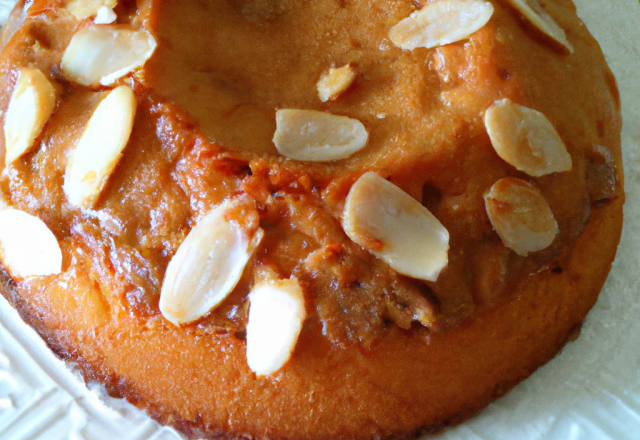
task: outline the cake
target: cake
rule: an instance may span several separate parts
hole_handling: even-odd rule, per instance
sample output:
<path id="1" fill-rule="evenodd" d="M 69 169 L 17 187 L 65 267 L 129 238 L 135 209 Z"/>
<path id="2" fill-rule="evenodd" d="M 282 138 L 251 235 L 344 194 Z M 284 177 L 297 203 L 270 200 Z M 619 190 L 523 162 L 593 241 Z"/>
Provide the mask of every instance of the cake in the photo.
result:
<path id="1" fill-rule="evenodd" d="M 0 69 L 2 122 L 0 240 L 0 291 L 56 353 L 84 376 L 191 438 L 320 439 L 405 438 L 439 430 L 469 418 L 547 361 L 578 333 L 607 276 L 620 238 L 624 197 L 620 145 L 620 102 L 614 78 L 570 0 L 441 0 L 437 1 L 155 0 L 38 0 L 18 3 L 3 31 Z"/>

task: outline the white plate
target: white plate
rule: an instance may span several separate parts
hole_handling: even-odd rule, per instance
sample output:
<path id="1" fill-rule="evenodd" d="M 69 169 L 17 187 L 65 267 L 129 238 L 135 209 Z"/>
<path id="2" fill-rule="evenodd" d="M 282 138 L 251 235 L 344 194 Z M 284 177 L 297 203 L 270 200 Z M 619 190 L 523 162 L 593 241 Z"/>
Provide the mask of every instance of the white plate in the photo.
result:
<path id="1" fill-rule="evenodd" d="M 600 43 L 618 80 L 621 94 L 624 120 L 623 142 L 627 195 L 624 230 L 618 258 L 597 304 L 585 321 L 580 338 L 566 347 L 562 354 L 470 421 L 434 438 L 441 440 L 465 439 L 472 440 L 619 440 L 640 438 L 640 175 L 638 168 L 640 151 L 640 7 L 637 0 L 575 0 L 579 13 Z M 98 390 L 89 391 L 47 348 L 34 332 L 23 324 L 2 298 L 0 304 L 0 438 L 5 440 L 42 439 L 50 440 L 61 439 L 175 440 L 181 437 L 172 430 L 162 428 L 124 402 L 110 399 L 104 404 Z M 8 1 L 0 1 L 0 14 Z"/>

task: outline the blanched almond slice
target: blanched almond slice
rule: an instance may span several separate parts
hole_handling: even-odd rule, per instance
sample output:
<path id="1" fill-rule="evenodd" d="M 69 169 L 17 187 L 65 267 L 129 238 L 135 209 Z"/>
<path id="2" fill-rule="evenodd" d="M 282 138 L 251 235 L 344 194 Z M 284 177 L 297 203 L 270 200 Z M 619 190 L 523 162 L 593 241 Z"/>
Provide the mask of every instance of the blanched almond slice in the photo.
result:
<path id="1" fill-rule="evenodd" d="M 425 207 L 395 185 L 372 172 L 367 172 L 355 183 L 347 196 L 342 223 L 344 230 L 351 240 L 367 249 L 386 262 L 399 273 L 418 279 L 436 281 L 441 271 L 448 263 L 449 233 L 439 221 Z"/>
<path id="2" fill-rule="evenodd" d="M 253 200 L 247 197 L 236 197 L 223 203 L 208 214 L 192 229 L 168 265 L 161 291 L 160 304 L 161 313 L 167 320 L 176 325 L 186 324 L 204 316 L 221 303 L 231 292 L 238 282 L 247 263 L 262 239 L 263 231 L 259 227 L 259 217 Z"/>
<path id="3" fill-rule="evenodd" d="M 137 68 L 143 66 L 153 53 L 156 47 L 156 42 L 152 35 L 145 31 L 126 30 L 112 26 L 101 25 L 84 28 L 77 32 L 72 39 L 63 56 L 61 67 L 63 75 L 70 80 L 86 86 L 108 85 Z"/>
<path id="4" fill-rule="evenodd" d="M 331 68 L 320 80 L 317 85 L 318 92 L 320 100 L 323 102 L 334 100 L 351 86 L 355 80 L 358 74 L 357 68 L 348 65 L 338 68 Z"/>
<path id="5" fill-rule="evenodd" d="M 61 273 L 62 268 L 62 253 L 56 238 L 44 222 L 38 218 L 19 210 L 11 209 L 0 210 L 0 259 L 12 276 L 19 279 L 34 276 L 43 276 Z"/>
<path id="6" fill-rule="evenodd" d="M 107 7 L 103 7 L 98 8 L 94 22 L 96 24 L 110 24 L 116 22 L 117 16 L 113 10 Z"/>
<path id="7" fill-rule="evenodd" d="M 95 16 L 100 8 L 104 7 L 112 10 L 117 4 L 117 0 L 71 0 L 66 4 L 65 9 L 81 21 L 89 17 Z"/>
<path id="8" fill-rule="evenodd" d="M 536 177 L 557 172 L 570 171 L 572 167 L 572 161 L 561 138 L 549 120 L 540 112 L 514 103 L 508 99 L 504 99 L 492 105 L 485 113 L 485 125 L 494 147 L 499 156 L 508 163 L 532 176 Z"/>
<path id="9" fill-rule="evenodd" d="M 4 124 L 6 153 L 4 166 L 8 166 L 23 155 L 34 145 L 35 140 L 55 109 L 56 103 L 55 89 L 43 73 L 36 69 L 28 68 L 21 70 L 10 101 Z"/>
<path id="10" fill-rule="evenodd" d="M 504 178 L 495 183 L 488 194 L 484 196 L 487 213 L 493 226 L 505 245 L 521 256 L 526 256 L 531 252 L 535 252 L 547 248 L 554 240 L 559 231 L 558 226 L 547 200 L 537 188 L 520 179 L 512 178 Z"/>
<path id="11" fill-rule="evenodd" d="M 420 47 L 431 48 L 459 41 L 467 38 L 485 25 L 489 21 L 495 9 L 492 4 L 483 0 L 442 0 L 434 3 L 429 3 L 400 22 L 389 31 L 389 37 L 394 44 L 406 50 L 412 50 Z"/>
<path id="12" fill-rule="evenodd" d="M 567 48 L 571 54 L 574 52 L 573 47 L 568 40 L 564 31 L 542 7 L 538 0 L 509 0 L 510 3 L 517 9 L 537 28 L 545 34 Z"/>
<path id="13" fill-rule="evenodd" d="M 258 285 L 251 291 L 249 314 L 246 333 L 247 343 L 247 361 L 250 369 L 259 376 L 272 375 L 282 368 L 289 360 L 293 352 L 304 321 L 306 316 L 305 304 L 302 291 L 297 281 L 293 280 L 283 280 L 278 282 Z"/>
<path id="14" fill-rule="evenodd" d="M 107 97 L 102 100 L 91 117 L 75 150 L 72 154 L 67 165 L 63 189 L 70 203 L 87 209 L 93 206 L 106 182 L 119 160 L 131 134 L 136 108 L 136 99 L 131 89 L 125 86 L 121 86 L 110 92 Z"/>
<path id="15" fill-rule="evenodd" d="M 348 157 L 365 147 L 368 140 L 368 134 L 362 123 L 357 120 L 324 112 L 307 110 L 283 109 L 276 112 L 277 129 L 273 138 L 273 142 L 280 153 L 288 158 L 307 161 L 333 161 L 343 159 Z"/>

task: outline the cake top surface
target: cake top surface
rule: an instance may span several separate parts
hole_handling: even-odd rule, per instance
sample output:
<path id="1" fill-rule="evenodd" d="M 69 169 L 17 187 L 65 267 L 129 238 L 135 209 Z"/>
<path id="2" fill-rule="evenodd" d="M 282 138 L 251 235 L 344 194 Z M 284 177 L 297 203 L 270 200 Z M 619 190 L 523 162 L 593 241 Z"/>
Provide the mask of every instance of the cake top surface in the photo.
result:
<path id="1" fill-rule="evenodd" d="M 392 323 L 419 333 L 448 328 L 484 308 L 527 277 L 550 267 L 587 224 L 591 208 L 616 196 L 619 186 L 618 165 L 607 147 L 617 138 L 615 84 L 607 69 L 583 54 L 591 48 L 576 35 L 574 45 L 547 36 L 516 3 L 457 0 L 419 4 L 397 1 L 343 3 L 321 0 L 313 2 L 121 2 L 113 9 L 115 24 L 97 24 L 71 8 L 52 8 L 50 2 L 35 2 L 15 21 L 25 21 L 12 37 L 8 26 L 2 72 L 7 81 L 17 85 L 26 67 L 40 71 L 54 86 L 56 107 L 39 138 L 44 148 L 33 148 L 4 168 L 5 196 L 10 206 L 40 216 L 62 244 L 62 273 L 83 261 L 107 295 L 112 314 L 127 313 L 163 323 L 158 303 L 170 262 L 193 228 L 226 200 L 243 194 L 252 199 L 247 209 L 259 218 L 259 239 L 239 268 L 235 288 L 197 322 L 198 329 L 244 335 L 251 289 L 265 279 L 297 279 L 331 340 L 370 343 Z M 401 22 L 421 19 L 428 9 L 450 4 L 455 8 L 478 8 L 478 25 L 453 43 L 437 42 L 431 47 L 403 48 Z M 340 158 L 297 160 L 286 149 L 305 124 L 325 123 L 353 133 Z M 404 211 L 403 196 L 374 182 L 358 185 L 367 173 L 375 174 L 424 207 L 442 233 L 421 248 L 409 237 L 426 236 L 411 222 L 430 223 L 425 214 L 368 223 L 382 216 L 376 197 L 395 202 L 383 209 Z M 113 52 L 119 73 L 104 74 L 111 66 L 88 62 L 82 48 L 97 42 Z M 547 5 L 560 28 L 581 32 L 566 3 Z M 437 243 L 446 246 L 430 267 L 413 268 L 416 253 Z M 526 139 L 553 136 L 553 157 L 529 143 L 516 147 L 522 129 Z M 595 83 L 600 96 L 614 96 L 613 103 L 591 102 L 582 92 Z M 95 143 L 108 145 L 101 167 L 93 168 Z M 99 113 L 130 115 L 100 123 Z M 504 209 L 505 205 L 525 204 L 525 211 Z M 5 92 L 0 103 L 8 107 L 13 93 Z M 510 117 L 522 126 L 509 133 Z M 525 223 L 533 235 L 516 232 Z M 27 280 L 28 288 L 38 288 L 39 280 Z"/>

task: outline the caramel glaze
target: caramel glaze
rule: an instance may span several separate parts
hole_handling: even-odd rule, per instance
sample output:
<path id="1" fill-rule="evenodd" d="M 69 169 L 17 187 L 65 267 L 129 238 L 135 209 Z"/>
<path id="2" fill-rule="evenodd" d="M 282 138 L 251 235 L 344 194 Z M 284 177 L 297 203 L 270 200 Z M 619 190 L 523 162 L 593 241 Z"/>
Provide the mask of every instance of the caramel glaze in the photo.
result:
<path id="1" fill-rule="evenodd" d="M 82 211 L 69 205 L 61 188 L 67 159 L 104 90 L 92 90 L 67 82 L 58 71 L 63 51 L 81 23 L 56 8 L 60 1 L 36 1 L 24 18 L 14 13 L 2 39 L 7 42 L 0 57 L 0 108 L 6 109 L 19 67 L 36 66 L 58 84 L 59 104 L 33 151 L 5 170 L 0 189 L 10 205 L 42 218 L 60 240 L 64 256 L 62 275 L 16 282 L 4 277 L 4 292 L 61 355 L 77 361 L 88 376 L 104 381 L 131 400 L 148 399 L 153 415 L 198 435 L 202 419 L 209 435 L 223 425 L 236 434 L 251 431 L 247 417 L 260 424 L 263 436 L 287 437 L 272 427 L 288 423 L 284 411 L 269 415 L 259 412 L 259 402 L 269 398 L 277 406 L 289 388 L 301 387 L 311 403 L 316 382 L 339 364 L 345 375 L 383 377 L 383 352 L 407 359 L 434 337 L 441 343 L 500 321 L 490 311 L 500 310 L 517 295 L 553 284 L 550 268 L 560 272 L 558 286 L 578 286 L 590 292 L 553 335 L 546 337 L 524 357 L 533 367 L 520 366 L 515 373 L 492 372 L 491 384 L 468 391 L 476 403 L 466 403 L 454 386 L 440 390 L 449 400 L 429 403 L 430 419 L 422 417 L 424 402 L 370 400 L 356 412 L 347 395 L 335 389 L 337 413 L 352 411 L 344 420 L 318 416 L 318 438 L 336 438 L 342 426 L 351 436 L 388 435 L 427 423 L 443 423 L 457 413 L 469 414 L 495 395 L 497 383 L 514 383 L 556 352 L 570 328 L 581 321 L 605 278 L 608 265 L 588 276 L 563 268 L 565 262 L 594 266 L 570 252 L 575 246 L 597 252 L 587 239 L 602 244 L 602 257 L 611 262 L 619 234 L 622 193 L 619 103 L 614 79 L 599 55 L 598 46 L 572 12 L 570 2 L 548 2 L 547 9 L 567 31 L 576 53 L 571 56 L 545 39 L 504 2 L 493 1 L 496 10 L 490 22 L 467 40 L 435 49 L 400 50 L 387 41 L 386 30 L 416 9 L 409 0 L 346 1 L 220 0 L 208 1 L 158 0 L 120 1 L 118 24 L 149 28 L 160 45 L 145 68 L 119 81 L 134 88 L 139 107 L 130 141 L 94 210 Z M 177 329 L 162 319 L 157 300 L 167 265 L 193 224 L 226 198 L 245 191 L 256 199 L 266 236 L 233 293 L 219 308 L 196 323 Z M 352 183 L 367 169 L 381 174 L 427 206 L 451 233 L 450 264 L 434 284 L 403 277 L 347 238 L 339 225 L 343 203 Z M 247 312 L 247 296 L 257 274 L 266 267 L 283 277 L 295 276 L 303 284 L 309 314 L 287 377 L 278 392 L 261 380 L 259 386 L 231 371 L 246 371 L 241 347 Z M 491 147 L 482 118 L 487 107 L 504 97 L 541 111 L 554 123 L 572 157 L 574 170 L 533 179 L 502 162 Z M 371 135 L 366 149 L 342 161 L 321 164 L 291 161 L 279 156 L 271 142 L 277 108 L 317 109 L 360 119 Z M 487 219 L 482 196 L 496 180 L 508 176 L 523 178 L 542 189 L 558 221 L 560 233 L 551 247 L 523 259 L 504 247 Z M 246 407 L 246 416 L 211 407 L 200 413 L 203 404 L 194 393 L 175 394 L 170 383 L 160 379 L 156 388 L 132 386 L 139 375 L 176 377 L 159 363 L 171 358 L 178 370 L 206 389 L 227 377 L 239 393 L 266 392 Z M 314 87 L 324 70 L 351 62 L 362 72 L 355 85 L 335 102 L 321 103 Z M 411 375 L 376 385 L 401 396 Z M 409 412 L 395 421 L 381 405 L 397 405 Z M 218 372 L 209 371 L 207 350 L 216 362 L 229 362 Z M 176 412 L 163 404 L 163 393 L 174 395 Z M 369 396 L 373 392 L 348 386 L 344 392 Z M 220 402 L 232 402 L 233 391 L 220 390 Z M 594 144 L 606 147 L 611 157 L 594 152 Z M 180 346 L 195 350 L 180 362 Z M 474 376 L 461 366 L 460 381 Z M 307 355 L 312 369 L 296 364 Z M 145 368 L 133 353 L 146 353 Z M 129 340 L 123 330 L 146 338 Z M 551 293 L 536 293 L 545 304 Z M 367 414 L 378 414 L 380 429 Z M 467 336 L 460 349 L 478 338 Z M 513 316 L 530 309 L 521 304 Z M 403 349 L 392 341 L 409 340 Z M 194 375 L 206 370 L 211 379 Z M 376 367 L 365 366 L 376 357 Z"/>
<path id="2" fill-rule="evenodd" d="M 228 196 L 245 191 L 258 200 L 266 237 L 237 289 L 221 307 L 196 325 L 201 328 L 242 334 L 246 318 L 246 299 L 256 266 L 268 265 L 284 278 L 293 274 L 305 283 L 310 308 L 317 310 L 331 339 L 370 342 L 392 322 L 407 330 L 415 318 L 431 330 L 448 327 L 487 305 L 511 285 L 551 265 L 588 222 L 590 207 L 586 176 L 595 190 L 620 179 L 612 165 L 588 174 L 591 145 L 611 145 L 618 130 L 613 103 L 585 102 L 580 81 L 599 85 L 608 72 L 595 61 L 562 53 L 560 49 L 532 50 L 542 42 L 525 38 L 520 47 L 504 50 L 504 44 L 523 31 L 510 10 L 499 5 L 490 23 L 466 41 L 430 50 L 401 51 L 386 39 L 386 29 L 416 8 L 408 1 L 342 4 L 329 0 L 316 2 L 148 2 L 140 5 L 141 14 L 133 14 L 136 4 L 121 4 L 120 22 L 150 27 L 160 45 L 155 55 L 136 76 L 122 81 L 133 86 L 140 103 L 130 144 L 94 211 L 84 213 L 68 205 L 61 188 L 66 161 L 89 116 L 104 93 L 67 83 L 58 72 L 60 58 L 79 22 L 45 5 L 31 7 L 28 20 L 6 48 L 1 75 L 11 84 L 19 67 L 34 64 L 57 81 L 62 95 L 55 114 L 41 138 L 41 147 L 7 170 L 4 189 L 14 206 L 42 217 L 61 240 L 71 243 L 65 260 L 85 262 L 113 308 L 146 317 L 158 317 L 157 301 L 166 265 L 194 223 Z M 450 264 L 436 283 L 426 283 L 405 278 L 347 239 L 338 222 L 349 186 L 365 170 L 375 170 L 427 205 L 451 234 Z M 543 112 L 558 128 L 573 159 L 573 171 L 532 179 L 501 161 L 492 149 L 482 119 L 483 111 L 495 100 L 507 97 Z M 488 221 L 482 196 L 496 180 L 512 175 L 535 182 L 548 199 L 562 231 L 551 248 L 525 259 L 504 248 Z M 272 142 L 276 108 L 317 109 L 361 119 L 371 134 L 367 148 L 346 160 L 323 164 L 291 161 L 278 155 Z M 363 72 L 356 85 L 337 101 L 324 104 L 318 100 L 315 83 L 328 66 L 353 63 Z M 568 75 L 575 69 L 583 73 L 571 82 L 547 80 Z M 9 93 L 4 93 L 1 104 L 6 106 Z M 610 176 L 600 185 L 599 174 Z M 546 84 L 544 92 L 532 84 Z M 359 23 L 378 23 L 374 28 Z"/>

